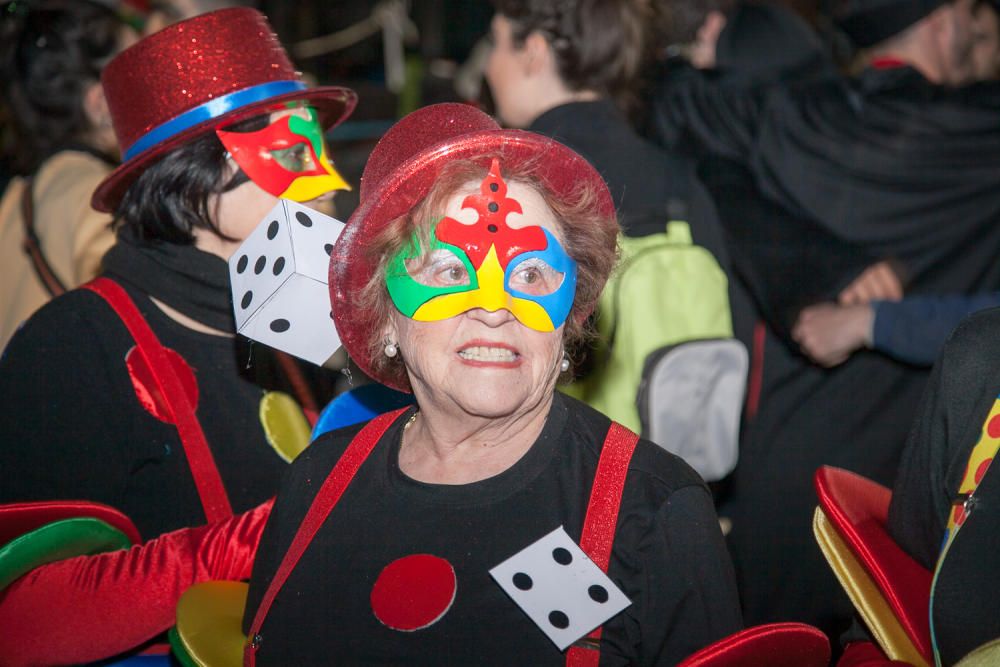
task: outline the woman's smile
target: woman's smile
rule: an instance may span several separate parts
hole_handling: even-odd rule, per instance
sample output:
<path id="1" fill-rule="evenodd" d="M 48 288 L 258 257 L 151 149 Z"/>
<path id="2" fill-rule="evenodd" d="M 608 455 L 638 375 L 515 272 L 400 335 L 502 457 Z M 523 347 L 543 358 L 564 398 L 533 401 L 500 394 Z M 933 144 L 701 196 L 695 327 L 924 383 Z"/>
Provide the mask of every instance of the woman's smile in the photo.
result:
<path id="1" fill-rule="evenodd" d="M 471 366 L 509 368 L 514 368 L 521 364 L 522 358 L 519 352 L 512 346 L 503 343 L 475 340 L 463 345 L 458 351 L 458 355 L 463 363 Z"/>

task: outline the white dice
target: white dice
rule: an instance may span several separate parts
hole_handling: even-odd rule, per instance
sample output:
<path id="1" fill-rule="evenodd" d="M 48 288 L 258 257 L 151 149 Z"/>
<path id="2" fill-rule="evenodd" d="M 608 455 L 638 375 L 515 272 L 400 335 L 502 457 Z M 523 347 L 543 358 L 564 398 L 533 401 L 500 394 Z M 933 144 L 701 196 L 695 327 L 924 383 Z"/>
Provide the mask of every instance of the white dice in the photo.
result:
<path id="1" fill-rule="evenodd" d="M 512 556 L 489 571 L 496 582 L 558 648 L 563 650 L 627 607 L 631 602 L 613 582 L 560 527 Z"/>
<path id="2" fill-rule="evenodd" d="M 261 222 L 229 260 L 230 277 L 237 331 L 244 336 L 318 365 L 323 364 L 341 345 L 332 319 L 328 285 L 330 254 L 344 226 L 342 222 L 292 201 L 282 199 Z"/>

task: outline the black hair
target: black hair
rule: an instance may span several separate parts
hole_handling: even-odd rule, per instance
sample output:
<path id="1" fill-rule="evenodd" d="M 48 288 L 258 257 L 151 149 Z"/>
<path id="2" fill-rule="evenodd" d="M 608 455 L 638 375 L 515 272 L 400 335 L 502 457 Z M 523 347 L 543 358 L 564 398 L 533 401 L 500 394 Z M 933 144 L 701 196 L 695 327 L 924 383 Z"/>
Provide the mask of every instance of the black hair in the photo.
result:
<path id="1" fill-rule="evenodd" d="M 142 172 L 127 190 L 115 211 L 115 227 L 130 227 L 140 239 L 147 241 L 159 241 L 181 245 L 194 244 L 194 229 L 207 229 L 227 240 L 232 240 L 219 229 L 210 203 L 213 197 L 233 189 L 249 180 L 242 170 L 238 170 L 226 180 L 228 157 L 226 150 L 214 132 L 210 132 L 170 151 Z M 264 114 L 225 128 L 230 131 L 252 131 L 261 129 L 268 124 L 269 116 Z"/>
<path id="2" fill-rule="evenodd" d="M 514 46 L 520 46 L 533 31 L 544 36 L 555 56 L 560 76 L 571 90 L 591 90 L 627 103 L 645 56 L 647 12 L 647 2 L 640 0 L 493 0 L 495 10 L 511 22 Z"/>
<path id="3" fill-rule="evenodd" d="M 14 0 L 0 6 L 0 40 L 4 118 L 13 128 L 11 159 L 20 173 L 32 172 L 45 159 L 69 145 L 82 142 L 91 127 L 83 106 L 84 94 L 88 87 L 99 79 L 102 68 L 118 51 L 123 23 L 115 13 L 105 6 L 85 0 Z"/>

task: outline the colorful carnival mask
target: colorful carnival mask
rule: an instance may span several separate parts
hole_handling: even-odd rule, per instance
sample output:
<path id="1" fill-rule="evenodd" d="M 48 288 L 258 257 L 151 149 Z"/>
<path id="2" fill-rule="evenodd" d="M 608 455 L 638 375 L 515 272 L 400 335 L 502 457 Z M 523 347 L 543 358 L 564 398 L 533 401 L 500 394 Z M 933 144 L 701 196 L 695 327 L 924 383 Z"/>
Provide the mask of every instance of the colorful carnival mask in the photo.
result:
<path id="1" fill-rule="evenodd" d="M 429 248 L 421 254 L 417 239 L 394 256 L 388 268 L 386 281 L 391 300 L 403 314 L 417 321 L 436 321 L 446 319 L 476 308 L 492 311 L 507 309 L 525 326 L 543 332 L 552 331 L 564 323 L 572 307 L 575 294 L 577 266 L 553 234 L 541 226 L 509 227 L 505 221 L 509 213 L 523 213 L 519 201 L 506 197 L 507 186 L 500 176 L 499 161 L 493 160 L 489 173 L 480 185 L 480 194 L 466 196 L 461 209 L 472 209 L 479 215 L 476 224 L 468 225 L 446 216 L 432 228 Z"/>
<path id="2" fill-rule="evenodd" d="M 217 135 L 234 160 L 250 179 L 262 189 L 275 196 L 302 202 L 309 201 L 333 190 L 350 188 L 330 163 L 322 131 L 315 110 L 310 107 L 304 107 L 309 117 L 303 117 L 294 113 L 279 118 L 262 130 L 251 132 L 231 132 L 216 130 Z"/>

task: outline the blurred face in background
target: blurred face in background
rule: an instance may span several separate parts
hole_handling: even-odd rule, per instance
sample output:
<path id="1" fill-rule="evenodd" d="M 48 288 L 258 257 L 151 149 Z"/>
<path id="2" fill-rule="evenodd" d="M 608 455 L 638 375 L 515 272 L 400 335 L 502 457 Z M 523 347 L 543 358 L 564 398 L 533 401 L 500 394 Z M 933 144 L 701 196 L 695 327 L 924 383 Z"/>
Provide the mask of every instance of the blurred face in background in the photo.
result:
<path id="1" fill-rule="evenodd" d="M 494 99 L 497 114 L 506 126 L 513 127 L 527 127 L 534 119 L 534 108 L 526 104 L 528 96 L 524 87 L 529 69 L 528 56 L 525 47 L 514 44 L 511 22 L 503 15 L 495 14 L 491 23 L 491 35 L 492 47 L 485 71 L 486 78 Z"/>
<path id="2" fill-rule="evenodd" d="M 973 42 L 972 55 L 976 80 L 992 80 L 1000 78 L 1000 15 L 997 8 L 989 2 L 981 2 L 976 5 L 974 12 Z"/>
<path id="3" fill-rule="evenodd" d="M 945 29 L 942 35 L 944 54 L 944 77 L 941 83 L 954 86 L 958 86 L 970 83 L 976 79 L 973 54 L 973 49 L 975 42 L 975 22 L 973 14 L 974 0 L 955 0 L 942 7 L 947 14 Z"/>

